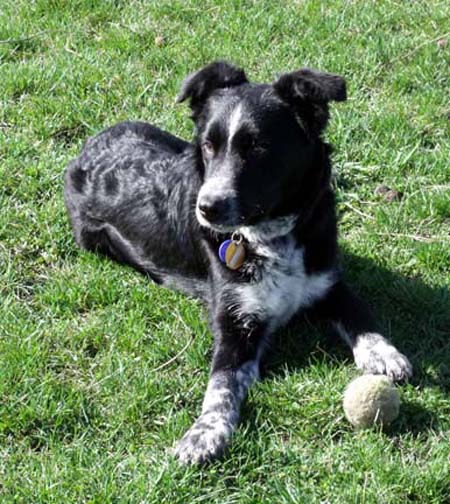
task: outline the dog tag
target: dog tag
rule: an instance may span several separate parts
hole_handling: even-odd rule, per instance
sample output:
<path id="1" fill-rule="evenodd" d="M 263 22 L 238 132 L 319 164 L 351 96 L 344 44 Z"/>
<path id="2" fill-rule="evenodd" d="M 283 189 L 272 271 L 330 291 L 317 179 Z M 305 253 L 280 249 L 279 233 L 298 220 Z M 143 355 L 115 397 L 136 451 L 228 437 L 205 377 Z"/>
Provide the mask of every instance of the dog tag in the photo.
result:
<path id="1" fill-rule="evenodd" d="M 224 241 L 219 248 L 219 257 L 222 262 L 226 264 L 229 269 L 236 270 L 240 268 L 245 260 L 245 248 L 242 242 L 242 238 L 237 239 L 233 238 Z"/>

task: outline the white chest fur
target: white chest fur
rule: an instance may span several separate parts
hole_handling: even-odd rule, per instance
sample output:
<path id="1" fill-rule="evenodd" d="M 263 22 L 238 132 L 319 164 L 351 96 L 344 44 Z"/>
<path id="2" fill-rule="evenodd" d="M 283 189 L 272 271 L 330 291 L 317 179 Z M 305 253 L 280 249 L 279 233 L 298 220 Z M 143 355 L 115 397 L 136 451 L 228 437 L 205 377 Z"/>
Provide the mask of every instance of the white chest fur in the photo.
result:
<path id="1" fill-rule="evenodd" d="M 250 315 L 256 315 L 260 318 L 268 321 L 272 331 L 287 322 L 299 309 L 311 306 L 313 302 L 323 297 L 327 291 L 335 282 L 335 275 L 333 271 L 309 274 L 305 271 L 303 247 L 298 247 L 296 240 L 288 234 L 283 240 L 273 240 L 257 243 L 255 247 L 257 254 L 263 258 L 262 273 L 258 282 L 241 285 L 236 288 L 239 311 L 243 316 Z"/>

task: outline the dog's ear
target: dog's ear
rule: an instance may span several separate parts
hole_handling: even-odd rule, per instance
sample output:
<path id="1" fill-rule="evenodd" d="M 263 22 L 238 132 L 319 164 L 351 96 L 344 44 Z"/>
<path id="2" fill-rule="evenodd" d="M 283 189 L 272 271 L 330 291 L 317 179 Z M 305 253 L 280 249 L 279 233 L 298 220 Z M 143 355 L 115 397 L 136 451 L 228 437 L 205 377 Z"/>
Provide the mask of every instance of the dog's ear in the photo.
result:
<path id="1" fill-rule="evenodd" d="M 319 134 L 325 128 L 329 118 L 328 105 L 329 101 L 345 101 L 347 97 L 345 80 L 341 77 L 337 75 L 317 71 L 311 69 L 305 68 L 298 71 L 282 75 L 273 85 L 276 92 L 283 100 L 293 107 L 298 115 L 306 124 L 312 132 Z"/>
<path id="2" fill-rule="evenodd" d="M 287 100 L 304 101 L 312 101 L 322 103 L 326 103 L 330 101 L 346 101 L 346 87 L 345 80 L 341 77 L 337 75 L 317 71 L 311 69 L 305 68 L 298 71 L 282 75 L 273 85 L 279 95 Z"/>
<path id="3" fill-rule="evenodd" d="M 181 87 L 180 93 L 177 99 L 177 103 L 181 102 L 189 98 L 190 100 L 190 106 L 193 111 L 194 118 L 202 107 L 207 99 L 215 89 L 237 86 L 248 82 L 247 78 L 243 70 L 232 65 L 224 61 L 216 61 L 189 75 L 184 81 Z"/>

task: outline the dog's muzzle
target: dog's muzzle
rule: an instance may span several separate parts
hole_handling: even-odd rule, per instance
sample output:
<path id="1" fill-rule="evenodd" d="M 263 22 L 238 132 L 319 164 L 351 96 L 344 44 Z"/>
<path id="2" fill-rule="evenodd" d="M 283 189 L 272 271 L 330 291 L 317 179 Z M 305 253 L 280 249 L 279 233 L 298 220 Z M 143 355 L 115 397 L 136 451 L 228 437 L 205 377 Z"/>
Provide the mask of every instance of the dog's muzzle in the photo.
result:
<path id="1" fill-rule="evenodd" d="M 229 223 L 230 219 L 231 210 L 233 206 L 233 202 L 228 198 L 219 198 L 206 195 L 198 200 L 198 209 L 201 216 L 206 220 L 212 224 L 225 224 Z"/>
<path id="2" fill-rule="evenodd" d="M 214 178 L 207 181 L 200 190 L 197 201 L 196 215 L 202 225 L 234 226 L 238 225 L 239 217 L 236 191 L 227 184 L 221 179 Z"/>

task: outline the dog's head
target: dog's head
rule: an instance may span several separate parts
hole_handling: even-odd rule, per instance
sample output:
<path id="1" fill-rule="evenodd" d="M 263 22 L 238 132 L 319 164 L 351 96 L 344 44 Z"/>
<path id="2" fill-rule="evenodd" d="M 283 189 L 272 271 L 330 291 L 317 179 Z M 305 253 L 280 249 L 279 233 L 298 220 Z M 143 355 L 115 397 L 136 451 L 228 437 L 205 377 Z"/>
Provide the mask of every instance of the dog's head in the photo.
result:
<path id="1" fill-rule="evenodd" d="M 346 99 L 345 81 L 341 77 L 308 69 L 304 69 L 283 75 L 271 85 L 249 83 L 243 70 L 237 68 L 225 62 L 214 62 L 186 78 L 177 101 L 189 100 L 197 130 L 197 138 L 203 182 L 197 198 L 196 215 L 201 225 L 223 232 L 232 231 L 243 226 L 253 225 L 295 212 L 301 205 L 305 187 L 322 169 L 318 152 L 323 144 L 319 136 L 326 126 L 329 117 L 328 104 L 330 100 L 341 101 Z"/>

